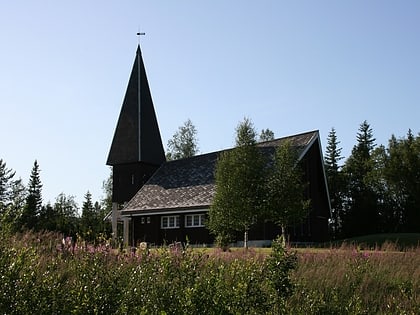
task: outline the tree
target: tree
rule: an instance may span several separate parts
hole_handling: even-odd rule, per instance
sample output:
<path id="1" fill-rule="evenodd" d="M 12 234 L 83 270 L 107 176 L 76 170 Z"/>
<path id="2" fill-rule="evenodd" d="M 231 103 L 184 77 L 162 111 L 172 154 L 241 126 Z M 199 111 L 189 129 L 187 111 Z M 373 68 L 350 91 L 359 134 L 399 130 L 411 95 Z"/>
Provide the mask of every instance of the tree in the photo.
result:
<path id="1" fill-rule="evenodd" d="M 19 220 L 20 228 L 23 229 L 31 229 L 35 228 L 38 222 L 39 215 L 42 205 L 42 184 L 40 178 L 40 171 L 39 166 L 37 160 L 35 160 L 31 173 L 28 186 L 28 193 L 26 199 L 25 205 L 22 212 Z"/>
<path id="2" fill-rule="evenodd" d="M 328 135 L 328 137 L 325 158 L 325 168 L 330 198 L 332 215 L 331 222 L 331 229 L 334 237 L 338 237 L 341 233 L 341 228 L 344 214 L 343 203 L 343 194 L 344 182 L 343 177 L 339 163 L 343 158 L 341 155 L 342 148 L 338 147 L 340 143 L 337 139 L 336 131 L 333 127 Z"/>
<path id="3" fill-rule="evenodd" d="M 196 155 L 198 151 L 198 147 L 197 132 L 196 128 L 189 118 L 183 125 L 178 128 L 178 130 L 168 142 L 168 151 L 166 156 L 168 160 L 173 160 L 190 157 Z"/>
<path id="4" fill-rule="evenodd" d="M 385 227 L 394 232 L 420 232 L 420 140 L 420 136 L 414 137 L 410 129 L 406 138 L 398 140 L 394 136 L 390 139 L 387 152 L 389 152 L 385 161 L 384 174 L 387 190 L 387 199 L 389 204 L 385 213 L 384 221 Z"/>
<path id="5" fill-rule="evenodd" d="M 304 174 L 298 161 L 297 151 L 293 149 L 289 141 L 285 141 L 276 149 L 273 166 L 271 167 L 266 184 L 266 196 L 265 200 L 268 213 L 267 219 L 269 219 L 277 224 L 281 227 L 283 239 L 285 236 L 285 230 L 287 226 L 297 223 L 302 219 L 307 216 L 310 202 L 304 195 L 306 185 L 303 181 Z"/>
<path id="6" fill-rule="evenodd" d="M 12 170 L 7 168 L 6 164 L 1 158 L 0 161 L 0 215 L 2 215 L 6 210 L 10 203 L 11 199 L 11 194 L 12 180 L 15 174 L 16 173 Z"/>
<path id="7" fill-rule="evenodd" d="M 371 156 L 375 145 L 375 141 L 371 127 L 365 120 L 360 126 L 357 136 L 357 144 L 353 147 L 351 155 L 347 160 L 343 169 L 345 174 L 347 183 L 346 200 L 346 215 L 343 224 L 343 228 L 347 236 L 352 236 L 368 234 L 377 232 L 379 224 L 378 205 L 378 197 L 372 185 L 372 180 L 377 180 L 372 178 L 374 167 L 374 161 Z"/>
<path id="8" fill-rule="evenodd" d="M 89 241 L 93 241 L 97 233 L 95 233 L 97 228 L 98 220 L 94 207 L 92 200 L 92 195 L 88 190 L 84 197 L 85 198 L 82 206 L 81 229 L 82 234 L 85 239 Z"/>
<path id="9" fill-rule="evenodd" d="M 78 220 L 78 207 L 76 202 L 74 196 L 68 196 L 61 192 L 56 198 L 54 205 L 54 210 L 57 215 L 58 219 L 57 226 L 57 230 L 63 233 L 68 236 L 76 237 L 77 226 Z"/>
<path id="10" fill-rule="evenodd" d="M 259 138 L 259 142 L 269 141 L 274 140 L 274 132 L 267 128 L 268 129 L 263 129 L 260 134 Z"/>
<path id="11" fill-rule="evenodd" d="M 95 202 L 95 208 L 99 214 L 98 216 L 100 220 L 100 232 L 104 234 L 102 235 L 107 238 L 111 235 L 112 229 L 110 220 L 103 220 L 111 210 L 112 212 L 112 170 L 107 179 L 103 181 L 102 188 L 105 195 L 101 200 L 101 203 Z"/>
<path id="12" fill-rule="evenodd" d="M 249 119 L 244 119 L 236 129 L 236 147 L 232 150 L 221 153 L 217 163 L 215 177 L 216 191 L 212 206 L 209 211 L 209 221 L 208 225 L 210 230 L 223 245 L 232 240 L 236 232 L 244 232 L 244 247 L 247 247 L 247 237 L 249 229 L 261 218 L 263 209 L 261 202 L 264 195 L 264 175 L 266 164 L 260 152 L 256 146 L 256 133 L 252 123 Z"/>
<path id="13" fill-rule="evenodd" d="M 20 217 L 25 205 L 27 193 L 26 192 L 26 188 L 23 184 L 21 178 L 14 180 L 10 183 L 10 201 L 2 217 L 2 228 L 6 226 L 10 229 L 11 232 L 15 232 L 20 229 L 19 222 Z"/>
<path id="14" fill-rule="evenodd" d="M 113 177 L 112 170 L 111 168 L 108 178 L 102 182 L 102 189 L 105 195 L 101 201 L 101 205 L 100 205 L 105 214 L 109 213 L 112 209 L 112 197 Z"/>
<path id="15" fill-rule="evenodd" d="M 38 228 L 41 230 L 60 232 L 58 225 L 59 225 L 59 215 L 49 201 L 46 205 L 43 205 L 40 211 Z"/>
<path id="16" fill-rule="evenodd" d="M 52 206 L 49 202 L 47 205 L 42 206 L 39 216 L 39 220 L 38 229 L 43 230 L 54 231 L 63 233 L 66 236 L 75 236 L 77 230 L 78 220 L 77 214 L 78 212 L 78 207 L 74 197 L 65 195 L 64 193 L 60 193 L 56 198 L 54 203 Z"/>

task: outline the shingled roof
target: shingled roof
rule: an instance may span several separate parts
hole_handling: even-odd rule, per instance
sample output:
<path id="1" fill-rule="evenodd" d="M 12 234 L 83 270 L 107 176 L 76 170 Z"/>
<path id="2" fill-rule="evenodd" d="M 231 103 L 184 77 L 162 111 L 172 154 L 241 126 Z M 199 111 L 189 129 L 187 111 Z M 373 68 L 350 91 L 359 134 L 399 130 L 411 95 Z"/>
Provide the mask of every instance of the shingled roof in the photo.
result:
<path id="1" fill-rule="evenodd" d="M 211 205 L 215 191 L 215 178 L 214 176 L 217 160 L 220 153 L 227 150 L 219 151 L 164 163 L 149 180 L 139 191 L 126 205 L 122 211 L 121 215 L 138 215 L 180 210 L 207 209 Z M 285 141 L 290 141 L 291 145 L 298 150 L 300 160 L 309 148 L 319 136 L 318 131 L 312 131 L 296 135 L 259 143 L 258 146 L 268 153 L 273 153 L 275 148 Z"/>

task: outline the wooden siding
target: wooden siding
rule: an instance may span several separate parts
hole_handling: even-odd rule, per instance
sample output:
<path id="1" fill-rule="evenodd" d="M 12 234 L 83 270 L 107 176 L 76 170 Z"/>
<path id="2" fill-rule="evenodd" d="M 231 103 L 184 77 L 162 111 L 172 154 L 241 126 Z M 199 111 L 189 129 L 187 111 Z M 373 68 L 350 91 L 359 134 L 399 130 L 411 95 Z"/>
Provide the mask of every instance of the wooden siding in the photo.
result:
<path id="1" fill-rule="evenodd" d="M 122 203 L 127 202 L 134 196 L 150 177 L 154 174 L 158 167 L 147 163 L 137 162 L 138 163 L 133 163 L 118 165 L 113 166 L 113 183 L 112 202 Z"/>

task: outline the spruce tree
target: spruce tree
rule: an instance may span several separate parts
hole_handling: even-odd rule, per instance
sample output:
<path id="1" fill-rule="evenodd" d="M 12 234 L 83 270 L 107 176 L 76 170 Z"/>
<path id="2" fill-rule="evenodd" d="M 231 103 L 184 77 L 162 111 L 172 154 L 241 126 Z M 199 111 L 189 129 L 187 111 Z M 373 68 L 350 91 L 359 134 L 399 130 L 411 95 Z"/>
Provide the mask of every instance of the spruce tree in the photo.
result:
<path id="1" fill-rule="evenodd" d="M 83 236 L 86 240 L 90 241 L 94 240 L 96 232 L 97 224 L 97 218 L 92 200 L 92 196 L 90 192 L 88 190 L 84 197 L 84 201 L 82 207 L 81 227 L 81 231 Z"/>
<path id="2" fill-rule="evenodd" d="M 357 144 L 353 147 L 351 155 L 346 162 L 344 168 L 347 184 L 346 207 L 346 215 L 343 224 L 343 228 L 347 236 L 354 236 L 374 233 L 378 231 L 379 222 L 378 205 L 378 197 L 372 186 L 371 177 L 374 170 L 374 161 L 371 156 L 375 145 L 375 141 L 371 127 L 365 120 L 360 126 L 357 136 Z"/>
<path id="3" fill-rule="evenodd" d="M 326 174 L 330 198 L 332 215 L 331 222 L 331 230 L 334 237 L 338 237 L 341 233 L 341 227 L 344 215 L 343 210 L 343 188 L 344 183 L 340 165 L 338 164 L 343 158 L 341 155 L 342 148 L 339 147 L 340 142 L 338 141 L 335 129 L 333 127 L 328 135 L 328 137 L 325 158 L 324 158 Z"/>
<path id="4" fill-rule="evenodd" d="M 40 178 L 40 171 L 39 166 L 37 160 L 35 160 L 31 173 L 27 189 L 28 193 L 26 198 L 26 202 L 20 217 L 20 229 L 33 229 L 37 227 L 38 220 L 40 212 L 42 205 L 42 184 Z"/>

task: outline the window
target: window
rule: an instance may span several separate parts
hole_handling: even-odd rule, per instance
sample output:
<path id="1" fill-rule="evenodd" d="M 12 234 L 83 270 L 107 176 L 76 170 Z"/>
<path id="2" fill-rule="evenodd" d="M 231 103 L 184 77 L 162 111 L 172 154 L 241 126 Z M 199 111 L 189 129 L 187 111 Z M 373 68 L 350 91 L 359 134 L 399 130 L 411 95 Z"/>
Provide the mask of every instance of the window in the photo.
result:
<path id="1" fill-rule="evenodd" d="M 162 229 L 166 229 L 179 228 L 180 224 L 179 223 L 179 217 L 178 215 L 176 216 L 162 216 L 161 219 L 161 227 Z"/>
<path id="2" fill-rule="evenodd" d="M 205 224 L 205 214 L 194 214 L 190 215 L 186 215 L 185 218 L 185 226 L 188 227 L 203 227 Z"/>

